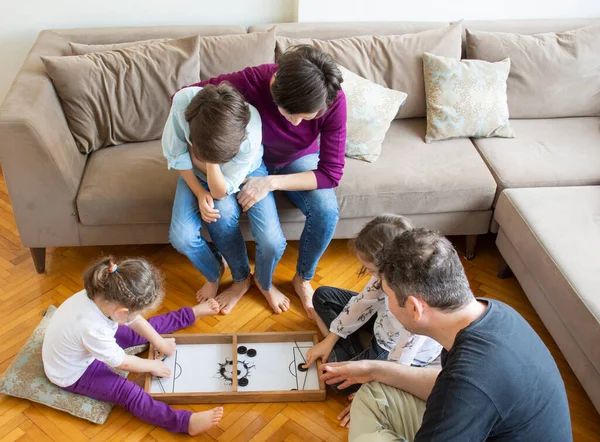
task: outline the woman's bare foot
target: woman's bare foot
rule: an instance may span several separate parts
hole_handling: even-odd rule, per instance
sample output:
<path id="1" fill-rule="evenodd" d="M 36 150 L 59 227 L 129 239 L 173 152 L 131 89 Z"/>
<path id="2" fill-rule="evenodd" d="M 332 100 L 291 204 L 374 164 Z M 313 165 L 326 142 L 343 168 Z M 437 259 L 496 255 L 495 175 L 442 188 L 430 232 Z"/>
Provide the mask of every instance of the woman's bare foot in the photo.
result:
<path id="1" fill-rule="evenodd" d="M 228 265 L 224 258 L 222 256 L 222 261 L 219 280 L 215 282 L 206 282 L 204 286 L 196 293 L 196 298 L 199 303 L 201 303 L 210 299 L 214 299 L 217 295 L 220 281 Z"/>
<path id="2" fill-rule="evenodd" d="M 219 304 L 216 299 L 210 299 L 192 307 L 196 318 L 197 319 L 204 316 L 212 316 L 218 314 L 220 309 Z"/>
<path id="3" fill-rule="evenodd" d="M 218 424 L 221 419 L 223 415 L 223 407 L 217 407 L 210 410 L 202 412 L 193 413 L 190 418 L 188 429 L 188 435 L 194 436 L 205 431 L 209 430 Z"/>
<path id="4" fill-rule="evenodd" d="M 254 282 L 268 302 L 275 313 L 279 314 L 288 310 L 290 306 L 290 299 L 286 296 L 273 285 L 272 285 L 270 290 L 264 290 L 259 283 L 255 276 L 254 278 Z"/>
<path id="5" fill-rule="evenodd" d="M 292 282 L 294 289 L 296 293 L 300 299 L 307 314 L 309 318 L 314 319 L 315 314 L 313 305 L 312 301 L 314 290 L 311 285 L 309 280 L 304 280 L 300 275 L 296 273 L 293 278 Z"/>
<path id="6" fill-rule="evenodd" d="M 220 308 L 220 312 L 223 314 L 228 314 L 234 308 L 237 303 L 246 292 L 250 289 L 252 283 L 251 274 L 243 281 L 239 282 L 235 282 L 226 290 L 217 296 L 216 299 L 218 301 Z"/>

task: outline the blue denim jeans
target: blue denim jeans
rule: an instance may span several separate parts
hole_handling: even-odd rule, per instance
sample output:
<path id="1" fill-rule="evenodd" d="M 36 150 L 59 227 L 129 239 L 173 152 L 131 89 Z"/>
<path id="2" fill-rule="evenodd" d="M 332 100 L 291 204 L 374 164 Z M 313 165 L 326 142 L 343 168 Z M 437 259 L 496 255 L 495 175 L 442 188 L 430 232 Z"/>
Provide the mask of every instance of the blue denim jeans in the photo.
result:
<path id="1" fill-rule="evenodd" d="M 319 189 L 304 191 L 284 191 L 285 195 L 291 200 L 294 205 L 300 209 L 307 219 L 301 236 L 299 246 L 299 254 L 297 264 L 297 272 L 304 280 L 312 280 L 319 260 L 332 239 L 339 217 L 339 210 L 336 196 L 333 189 Z M 274 175 L 281 174 L 293 174 L 317 169 L 319 154 L 311 154 L 300 158 L 281 168 L 269 168 L 269 173 Z"/>
<path id="2" fill-rule="evenodd" d="M 225 258 L 231 270 L 233 280 L 237 282 L 245 280 L 250 273 L 250 265 L 244 240 L 239 227 L 239 219 L 242 211 L 234 193 L 221 200 L 214 200 L 215 208 L 219 210 L 220 217 L 215 223 L 203 223 L 199 211 L 198 200 L 181 177 L 177 186 L 170 228 L 170 242 L 179 252 L 187 256 L 197 270 L 210 282 L 219 281 L 221 268 L 221 255 Z M 251 228 L 256 244 L 255 269 L 256 277 L 263 289 L 267 290 L 271 289 L 273 272 L 285 249 L 286 242 L 281 229 L 273 194 L 270 194 L 247 211 Z M 266 167 L 262 166 L 248 175 L 250 177 L 262 177 L 268 174 Z M 214 245 L 207 242 L 200 234 L 203 225 L 207 228 Z M 200 180 L 204 187 L 208 188 L 206 183 Z"/>

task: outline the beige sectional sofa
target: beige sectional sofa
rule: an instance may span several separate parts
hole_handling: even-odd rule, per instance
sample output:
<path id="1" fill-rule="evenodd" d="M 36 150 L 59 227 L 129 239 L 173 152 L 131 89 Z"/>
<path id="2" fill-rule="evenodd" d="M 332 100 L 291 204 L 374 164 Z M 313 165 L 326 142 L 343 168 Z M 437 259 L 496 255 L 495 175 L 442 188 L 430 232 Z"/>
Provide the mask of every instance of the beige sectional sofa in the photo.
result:
<path id="1" fill-rule="evenodd" d="M 337 190 L 341 217 L 334 237 L 352 237 L 366 221 L 385 211 L 408 215 L 416 225 L 440 229 L 445 234 L 468 236 L 467 255 L 472 256 L 476 235 L 489 232 L 495 206 L 497 210 L 492 230 L 499 230 L 498 246 L 598 408 L 600 409 L 600 355 L 596 343 L 600 335 L 597 298 L 590 280 L 576 266 L 598 261 L 591 252 L 580 256 L 576 244 L 583 246 L 587 230 L 594 228 L 597 246 L 599 195 L 593 188 L 552 189 L 520 194 L 515 188 L 600 185 L 600 109 L 594 114 L 569 118 L 535 118 L 510 120 L 517 138 L 455 139 L 427 145 L 424 141 L 426 118 L 394 119 L 385 139 L 381 156 L 374 164 L 347 158 L 344 176 Z M 126 144 L 103 149 L 86 156 L 78 152 L 56 92 L 40 60 L 40 55 L 71 55 L 69 43 L 102 44 L 194 35 L 241 35 L 271 30 L 273 24 L 244 27 L 233 26 L 193 26 L 81 29 L 42 31 L 0 109 L 0 156 L 23 245 L 30 247 L 39 271 L 44 270 L 44 250 L 48 247 L 64 246 L 157 243 L 166 243 L 177 172 L 167 170 L 158 140 Z M 384 23 L 361 23 L 277 24 L 276 33 L 280 37 L 332 39 L 364 35 L 406 35 L 448 26 L 440 22 L 392 22 Z M 600 23 L 600 19 L 562 20 L 464 21 L 463 28 L 478 31 L 528 34 L 566 31 Z M 288 239 L 298 239 L 303 225 L 303 215 L 279 194 L 278 203 L 283 230 Z M 214 66 L 202 66 L 214 74 L 238 69 L 242 55 L 229 47 Z M 557 231 L 543 227 L 545 218 L 550 224 L 564 222 L 565 235 L 557 248 L 547 249 Z M 259 62 L 273 62 L 274 54 L 268 53 Z M 573 210 L 583 218 L 564 217 Z M 591 272 L 600 270 L 596 263 Z"/>

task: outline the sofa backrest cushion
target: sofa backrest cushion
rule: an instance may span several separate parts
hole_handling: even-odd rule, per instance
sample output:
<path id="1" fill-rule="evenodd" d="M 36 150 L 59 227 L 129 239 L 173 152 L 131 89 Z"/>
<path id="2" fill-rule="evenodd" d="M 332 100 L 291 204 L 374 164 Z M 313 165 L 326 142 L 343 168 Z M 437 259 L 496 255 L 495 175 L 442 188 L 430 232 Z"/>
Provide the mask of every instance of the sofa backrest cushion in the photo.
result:
<path id="1" fill-rule="evenodd" d="M 425 117 L 426 110 L 422 61 L 423 52 L 459 59 L 461 54 L 461 23 L 451 25 L 414 34 L 394 35 L 370 35 L 328 40 L 301 38 L 277 37 L 276 60 L 288 47 L 300 44 L 310 44 L 331 55 L 342 66 L 362 77 L 388 88 L 407 93 L 408 98 L 397 114 L 397 118 Z"/>
<path id="2" fill-rule="evenodd" d="M 255 66 L 274 62 L 275 38 L 275 26 L 268 31 L 250 34 L 227 35 L 221 36 L 200 36 L 200 78 L 204 80 L 226 73 L 238 71 L 250 66 Z M 74 55 L 80 55 L 118 49 L 165 40 L 163 39 L 153 39 L 151 40 L 106 44 L 97 44 L 91 45 L 72 42 L 70 44 Z"/>
<path id="3" fill-rule="evenodd" d="M 80 152 L 86 154 L 101 148 L 126 142 L 146 141 L 160 138 L 168 115 L 172 93 L 181 87 L 198 81 L 200 68 L 199 37 L 193 36 L 141 45 L 110 51 L 77 56 L 57 57 L 42 57 L 45 68 L 52 80 L 60 98 L 69 126 Z"/>
<path id="4" fill-rule="evenodd" d="M 550 118 L 592 116 L 600 115 L 600 25 L 594 25 L 579 29 L 565 32 L 528 35 L 496 32 L 496 33 L 467 30 L 467 58 L 494 61 L 510 58 L 512 66 L 508 82 L 508 103 L 511 118 Z"/>

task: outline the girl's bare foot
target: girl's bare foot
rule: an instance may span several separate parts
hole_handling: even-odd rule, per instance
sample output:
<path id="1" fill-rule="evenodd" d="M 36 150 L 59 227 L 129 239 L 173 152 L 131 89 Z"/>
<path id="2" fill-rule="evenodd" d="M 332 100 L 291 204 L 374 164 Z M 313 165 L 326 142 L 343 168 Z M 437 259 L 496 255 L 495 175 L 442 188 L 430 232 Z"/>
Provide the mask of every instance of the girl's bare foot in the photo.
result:
<path id="1" fill-rule="evenodd" d="M 222 260 L 219 280 L 215 282 L 206 282 L 204 286 L 196 293 L 196 297 L 197 301 L 201 303 L 210 299 L 214 299 L 217 295 L 221 277 L 222 277 L 228 265 L 224 258 L 222 256 Z"/>
<path id="2" fill-rule="evenodd" d="M 190 418 L 188 429 L 188 435 L 194 436 L 205 431 L 209 430 L 218 424 L 221 419 L 223 415 L 223 407 L 217 407 L 210 410 L 202 412 L 193 413 Z"/>
<path id="3" fill-rule="evenodd" d="M 259 283 L 255 276 L 254 279 L 256 285 L 267 300 L 273 310 L 277 315 L 288 310 L 290 306 L 290 299 L 286 296 L 273 285 L 272 285 L 270 290 L 264 290 Z"/>
<path id="4" fill-rule="evenodd" d="M 243 281 L 239 282 L 235 282 L 226 290 L 217 296 L 216 299 L 218 301 L 220 308 L 220 312 L 223 314 L 228 314 L 233 308 L 245 293 L 250 289 L 252 283 L 251 274 Z"/>
<path id="5" fill-rule="evenodd" d="M 192 307 L 196 318 L 197 319 L 204 316 L 212 316 L 218 314 L 220 309 L 219 304 L 216 299 L 210 299 Z"/>
<path id="6" fill-rule="evenodd" d="M 300 275 L 296 273 L 293 278 L 292 282 L 294 289 L 296 293 L 300 299 L 305 310 L 309 318 L 314 319 L 315 313 L 312 301 L 314 290 L 311 285 L 309 280 L 304 280 Z"/>

